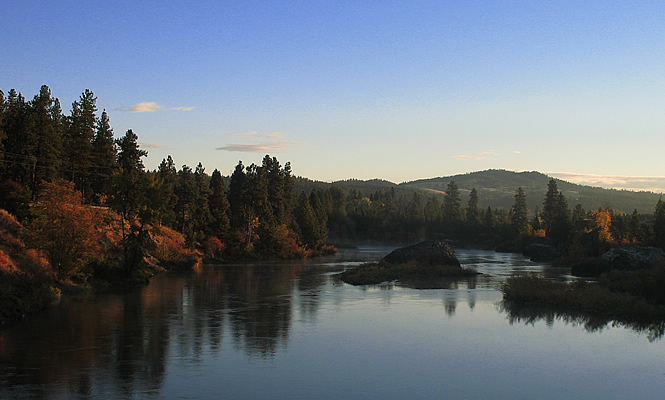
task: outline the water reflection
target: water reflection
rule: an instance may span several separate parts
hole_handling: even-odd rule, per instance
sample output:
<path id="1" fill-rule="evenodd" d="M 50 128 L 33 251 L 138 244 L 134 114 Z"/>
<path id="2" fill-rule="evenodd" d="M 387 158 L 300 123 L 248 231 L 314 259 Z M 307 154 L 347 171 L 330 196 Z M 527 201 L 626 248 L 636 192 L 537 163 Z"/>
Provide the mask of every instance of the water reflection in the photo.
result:
<path id="1" fill-rule="evenodd" d="M 665 321 L 654 322 L 650 323 L 625 321 L 618 321 L 608 317 L 580 311 L 564 311 L 550 307 L 529 305 L 521 305 L 505 301 L 501 301 L 498 305 L 498 310 L 507 314 L 507 319 L 511 325 L 516 324 L 533 325 L 537 322 L 542 321 L 551 329 L 554 325 L 555 321 L 559 321 L 563 323 L 582 327 L 587 331 L 592 333 L 600 332 L 609 327 L 621 327 L 629 329 L 640 334 L 645 334 L 650 343 L 662 338 L 665 333 Z"/>
<path id="2" fill-rule="evenodd" d="M 501 295 L 496 291 L 497 283 L 514 272 L 538 271 L 565 281 L 565 272 L 553 271 L 515 255 L 468 250 L 458 252 L 461 262 L 484 274 L 476 277 L 429 282 L 412 280 L 358 288 L 343 284 L 337 274 L 345 269 L 366 261 L 376 260 L 390 252 L 390 248 L 361 248 L 333 257 L 305 262 L 204 266 L 194 272 L 172 273 L 155 277 L 147 287 L 123 293 L 64 299 L 61 305 L 0 331 L 0 398 L 41 399 L 81 397 L 152 398 L 192 396 L 185 390 L 177 394 L 165 393 L 166 389 L 201 381 L 186 375 L 196 373 L 209 374 L 207 385 L 215 386 L 222 377 L 231 376 L 226 382 L 247 380 L 249 385 L 270 385 L 261 383 L 274 372 L 293 373 L 293 377 L 281 375 L 271 382 L 281 387 L 298 386 L 298 375 L 332 376 L 361 367 L 362 374 L 350 373 L 346 381 L 327 378 L 335 388 L 375 368 L 375 381 L 403 371 L 402 363 L 415 368 L 428 356 L 434 364 L 429 368 L 423 363 L 422 382 L 437 381 L 425 375 L 425 371 L 441 371 L 446 355 L 463 348 L 463 339 L 474 339 L 468 327 L 472 317 L 475 335 L 508 327 L 493 307 Z M 559 320 L 597 332 L 611 322 L 581 316 L 517 307 L 501 303 L 499 311 L 506 314 L 511 325 L 531 324 L 541 320 L 552 326 Z M 661 337 L 665 328 L 661 326 L 629 327 L 638 332 L 647 332 L 651 341 Z M 397 354 L 406 342 L 411 350 L 393 363 L 386 354 Z M 260 367 L 285 362 L 288 368 L 258 372 Z M 472 352 L 489 339 L 484 338 L 471 342 L 467 351 Z M 417 363 L 411 356 L 411 351 L 420 352 Z M 438 346 L 446 347 L 434 356 L 432 350 Z M 385 357 L 383 362 L 374 362 L 374 357 Z M 462 374 L 474 378 L 474 370 Z M 455 357 L 455 365 L 465 357 Z M 256 364 L 248 366 L 247 359 Z"/>

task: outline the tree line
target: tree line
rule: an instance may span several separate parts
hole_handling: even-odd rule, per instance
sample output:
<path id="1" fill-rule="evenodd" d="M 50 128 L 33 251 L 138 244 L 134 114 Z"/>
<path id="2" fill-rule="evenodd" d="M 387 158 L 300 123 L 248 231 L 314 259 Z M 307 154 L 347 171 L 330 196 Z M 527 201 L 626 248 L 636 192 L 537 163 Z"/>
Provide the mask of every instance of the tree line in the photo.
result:
<path id="1" fill-rule="evenodd" d="M 148 155 L 138 144 L 138 136 L 130 129 L 121 137 L 115 138 L 106 110 L 99 113 L 96 105 L 97 99 L 91 90 L 85 90 L 72 105 L 68 116 L 63 113 L 59 100 L 53 97 L 50 89 L 45 84 L 30 102 L 13 88 L 6 96 L 0 90 L 0 206 L 26 223 L 35 220 L 40 208 L 33 205 L 44 201 L 44 183 L 59 183 L 61 200 L 74 199 L 68 189 L 80 194 L 80 203 L 107 207 L 115 211 L 121 220 L 124 265 L 129 269 L 143 258 L 145 249 L 151 247 L 150 226 L 164 226 L 183 233 L 189 246 L 204 249 L 210 257 L 220 257 L 222 252 L 228 257 L 301 257 L 322 249 L 327 236 L 326 215 L 316 197 L 304 193 L 296 197 L 295 182 L 289 162 L 282 166 L 275 157 L 265 156 L 260 165 L 251 164 L 245 168 L 241 160 L 229 178 L 216 169 L 209 176 L 200 162 L 194 169 L 184 165 L 177 169 L 171 155 L 164 159 L 156 170 L 146 170 L 142 160 Z"/>
<path id="2" fill-rule="evenodd" d="M 166 226 L 184 234 L 189 246 L 202 248 L 211 256 L 261 256 L 296 257 L 321 248 L 329 237 L 338 242 L 366 240 L 406 242 L 424 238 L 456 239 L 487 246 L 505 245 L 518 249 L 533 241 L 547 241 L 565 252 L 593 255 L 610 246 L 622 244 L 646 244 L 665 245 L 665 208 L 659 200 L 654 215 L 623 214 L 606 208 L 586 212 L 579 204 L 570 209 L 555 180 L 550 181 L 540 210 L 527 210 L 526 193 L 520 188 L 515 192 L 514 203 L 510 209 L 479 208 L 479 195 L 475 187 L 464 200 L 455 182 L 449 182 L 443 196 L 421 191 L 376 190 L 367 194 L 355 189 L 346 190 L 337 185 L 322 184 L 294 177 L 289 162 L 282 166 L 276 158 L 266 155 L 260 164 L 245 165 L 240 161 L 230 176 L 225 177 L 216 168 L 209 176 L 201 162 L 193 169 L 185 164 L 178 169 L 170 155 L 164 159 L 156 170 L 146 171 L 142 160 L 148 154 L 138 146 L 138 136 L 131 130 L 116 139 L 106 111 L 98 112 L 95 95 L 87 89 L 73 102 L 68 116 L 63 113 L 60 103 L 45 84 L 30 102 L 13 88 L 6 96 L 0 90 L 0 206 L 22 219 L 31 219 L 29 204 L 38 199 L 41 182 L 67 181 L 81 195 L 82 203 L 109 206 L 121 216 L 125 261 L 130 265 L 142 258 L 142 249 L 150 244 L 146 226 Z"/>

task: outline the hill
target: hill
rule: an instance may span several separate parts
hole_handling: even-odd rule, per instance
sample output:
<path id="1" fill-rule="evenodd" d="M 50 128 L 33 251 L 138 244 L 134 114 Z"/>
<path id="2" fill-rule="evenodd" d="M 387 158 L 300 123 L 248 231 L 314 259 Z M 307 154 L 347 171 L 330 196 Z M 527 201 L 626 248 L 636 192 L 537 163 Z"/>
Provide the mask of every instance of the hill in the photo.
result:
<path id="1" fill-rule="evenodd" d="M 400 186 L 439 192 L 443 192 L 451 181 L 455 181 L 463 196 L 475 187 L 478 192 L 481 206 L 496 208 L 511 208 L 516 190 L 520 187 L 524 190 L 527 196 L 527 204 L 530 210 L 542 209 L 542 203 L 547 189 L 547 185 L 551 177 L 536 171 L 518 172 L 503 170 L 488 170 L 451 176 L 417 180 L 400 184 Z M 652 192 L 637 192 L 624 190 L 608 189 L 575 184 L 555 178 L 559 190 L 563 192 L 566 197 L 571 208 L 580 203 L 585 210 L 591 210 L 601 207 L 607 207 L 624 212 L 631 213 L 635 208 L 640 213 L 652 213 L 660 195 Z"/>

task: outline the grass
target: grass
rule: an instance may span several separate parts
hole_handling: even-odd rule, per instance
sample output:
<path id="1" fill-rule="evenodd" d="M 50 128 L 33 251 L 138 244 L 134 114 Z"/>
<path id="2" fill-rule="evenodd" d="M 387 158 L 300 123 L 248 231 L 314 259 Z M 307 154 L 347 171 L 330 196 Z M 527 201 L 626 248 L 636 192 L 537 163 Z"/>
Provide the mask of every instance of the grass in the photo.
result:
<path id="1" fill-rule="evenodd" d="M 544 305 L 570 311 L 579 311 L 611 317 L 618 321 L 631 322 L 665 320 L 665 305 L 650 301 L 637 290 L 630 292 L 615 289 L 607 282 L 588 282 L 580 280 L 569 283 L 558 283 L 533 275 L 509 278 L 501 289 L 505 301 L 523 305 Z"/>

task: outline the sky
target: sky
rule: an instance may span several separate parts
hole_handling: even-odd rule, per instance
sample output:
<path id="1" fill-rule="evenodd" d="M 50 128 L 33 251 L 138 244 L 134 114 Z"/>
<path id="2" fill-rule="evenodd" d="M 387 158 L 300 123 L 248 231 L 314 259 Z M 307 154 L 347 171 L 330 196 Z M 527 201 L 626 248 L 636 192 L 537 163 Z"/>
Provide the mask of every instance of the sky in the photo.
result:
<path id="1" fill-rule="evenodd" d="M 661 1 L 390 1 L 168 1 L 19 1 L 4 4 L 2 14 L 0 87 L 5 93 L 14 88 L 30 100 L 45 83 L 61 101 L 65 115 L 87 88 L 95 93 L 99 110 L 106 109 L 117 138 L 131 128 L 148 154 L 144 165 L 153 170 L 169 154 L 178 166 L 203 164 L 209 174 L 215 169 L 228 176 L 238 162 L 259 164 L 266 153 L 292 165 L 293 174 L 323 181 L 378 178 L 399 182 L 491 169 L 541 172 L 584 184 L 665 192 L 665 2 Z"/>

